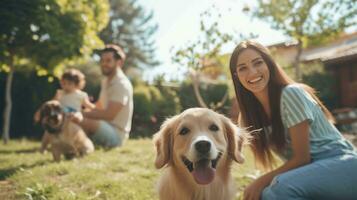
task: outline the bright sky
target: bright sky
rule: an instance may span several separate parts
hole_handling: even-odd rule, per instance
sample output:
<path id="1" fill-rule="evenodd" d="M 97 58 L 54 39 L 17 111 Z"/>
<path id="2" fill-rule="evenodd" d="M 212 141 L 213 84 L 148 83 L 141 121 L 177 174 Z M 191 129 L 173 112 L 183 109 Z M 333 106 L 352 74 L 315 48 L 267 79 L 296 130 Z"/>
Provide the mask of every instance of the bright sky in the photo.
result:
<path id="1" fill-rule="evenodd" d="M 200 14 L 209 9 L 212 10 L 213 4 L 221 14 L 221 18 L 218 20 L 220 29 L 224 33 L 235 33 L 235 32 L 247 34 L 252 33 L 259 35 L 256 40 L 265 45 L 269 45 L 287 40 L 285 36 L 279 32 L 272 30 L 267 23 L 252 19 L 241 11 L 245 4 L 253 0 L 139 0 L 138 3 L 142 5 L 145 9 L 154 11 L 154 20 L 159 24 L 159 29 L 155 35 L 157 48 L 157 57 L 163 64 L 153 69 L 148 70 L 144 72 L 144 79 L 148 80 L 152 80 L 155 75 L 164 74 L 167 79 L 175 79 L 182 76 L 182 70 L 179 70 L 179 67 L 171 62 L 171 56 L 173 53 L 169 51 L 173 47 L 177 49 L 192 41 L 196 41 L 199 35 Z M 236 44 L 227 44 L 222 53 L 228 53 L 232 51 Z"/>

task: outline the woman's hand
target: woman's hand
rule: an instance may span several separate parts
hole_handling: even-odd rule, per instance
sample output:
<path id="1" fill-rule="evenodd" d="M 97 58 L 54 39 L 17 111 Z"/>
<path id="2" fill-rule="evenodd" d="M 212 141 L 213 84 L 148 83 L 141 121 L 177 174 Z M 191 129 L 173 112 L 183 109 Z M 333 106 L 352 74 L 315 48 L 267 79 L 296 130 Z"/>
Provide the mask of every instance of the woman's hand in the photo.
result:
<path id="1" fill-rule="evenodd" d="M 261 194 L 266 186 L 267 185 L 263 179 L 265 178 L 261 177 L 259 178 L 249 185 L 248 185 L 244 191 L 243 200 L 260 200 Z"/>

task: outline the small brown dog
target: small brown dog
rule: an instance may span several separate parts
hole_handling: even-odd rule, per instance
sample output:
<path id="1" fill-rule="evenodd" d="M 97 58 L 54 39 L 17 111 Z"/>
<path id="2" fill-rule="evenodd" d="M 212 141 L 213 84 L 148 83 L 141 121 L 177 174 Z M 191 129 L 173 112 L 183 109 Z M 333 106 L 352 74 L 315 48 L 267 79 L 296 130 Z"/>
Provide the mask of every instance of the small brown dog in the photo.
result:
<path id="1" fill-rule="evenodd" d="M 94 151 L 94 146 L 91 140 L 87 136 L 81 127 L 74 123 L 69 120 L 63 110 L 59 102 L 55 100 L 51 100 L 43 104 L 40 109 L 40 122 L 42 126 L 45 130 L 45 133 L 42 139 L 41 151 L 43 151 L 47 148 L 48 144 L 51 144 L 51 150 L 54 160 L 58 162 L 61 158 L 62 153 L 67 159 L 78 156 L 82 156 L 86 154 L 90 153 Z"/>
<path id="2" fill-rule="evenodd" d="M 159 132 L 155 134 L 154 141 L 157 152 L 155 166 L 159 169 L 165 166 L 164 173 L 161 177 L 158 184 L 159 196 L 161 200 L 229 200 L 234 198 L 235 191 L 231 176 L 230 169 L 233 160 L 239 163 L 243 163 L 244 159 L 241 153 L 243 143 L 247 138 L 247 134 L 243 131 L 238 131 L 238 127 L 233 124 L 228 118 L 211 110 L 203 108 L 191 108 L 178 115 L 174 116 L 163 123 Z"/>

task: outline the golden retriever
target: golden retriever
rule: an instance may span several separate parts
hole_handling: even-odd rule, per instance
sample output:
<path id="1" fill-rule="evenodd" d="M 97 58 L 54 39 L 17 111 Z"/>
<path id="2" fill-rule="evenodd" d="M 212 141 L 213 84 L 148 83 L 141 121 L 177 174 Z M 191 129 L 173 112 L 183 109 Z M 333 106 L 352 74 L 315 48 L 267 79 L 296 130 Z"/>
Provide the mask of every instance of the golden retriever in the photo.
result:
<path id="1" fill-rule="evenodd" d="M 234 198 L 235 192 L 230 172 L 230 168 L 233 160 L 239 163 L 243 163 L 244 159 L 241 153 L 242 146 L 246 139 L 246 133 L 242 131 L 238 131 L 238 127 L 233 124 L 228 118 L 211 110 L 203 108 L 191 108 L 165 121 L 161 127 L 159 132 L 154 135 L 154 141 L 157 153 L 155 163 L 156 168 L 160 169 L 166 166 L 158 184 L 158 189 L 160 200 L 229 200 Z"/>
<path id="2" fill-rule="evenodd" d="M 87 136 L 81 127 L 70 121 L 66 116 L 59 102 L 55 100 L 51 100 L 43 104 L 40 109 L 40 122 L 45 131 L 42 141 L 41 151 L 47 148 L 47 145 L 50 144 L 53 157 L 56 162 L 60 161 L 62 153 L 66 158 L 72 158 L 76 156 L 82 156 L 86 154 L 90 153 L 94 151 L 94 146 L 91 140 Z"/>

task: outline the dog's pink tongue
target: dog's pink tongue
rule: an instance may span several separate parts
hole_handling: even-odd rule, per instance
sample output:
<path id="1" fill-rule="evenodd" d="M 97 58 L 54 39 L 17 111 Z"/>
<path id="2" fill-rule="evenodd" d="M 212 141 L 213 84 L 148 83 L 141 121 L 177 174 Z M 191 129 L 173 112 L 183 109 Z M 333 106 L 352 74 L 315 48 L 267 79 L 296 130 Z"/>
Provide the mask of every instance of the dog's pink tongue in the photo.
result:
<path id="1" fill-rule="evenodd" d="M 213 181 L 215 174 L 215 168 L 214 170 L 211 166 L 211 161 L 206 160 L 208 161 L 199 161 L 196 165 L 195 169 L 192 172 L 192 174 L 196 182 L 196 183 L 201 184 L 203 185 L 208 184 Z"/>

